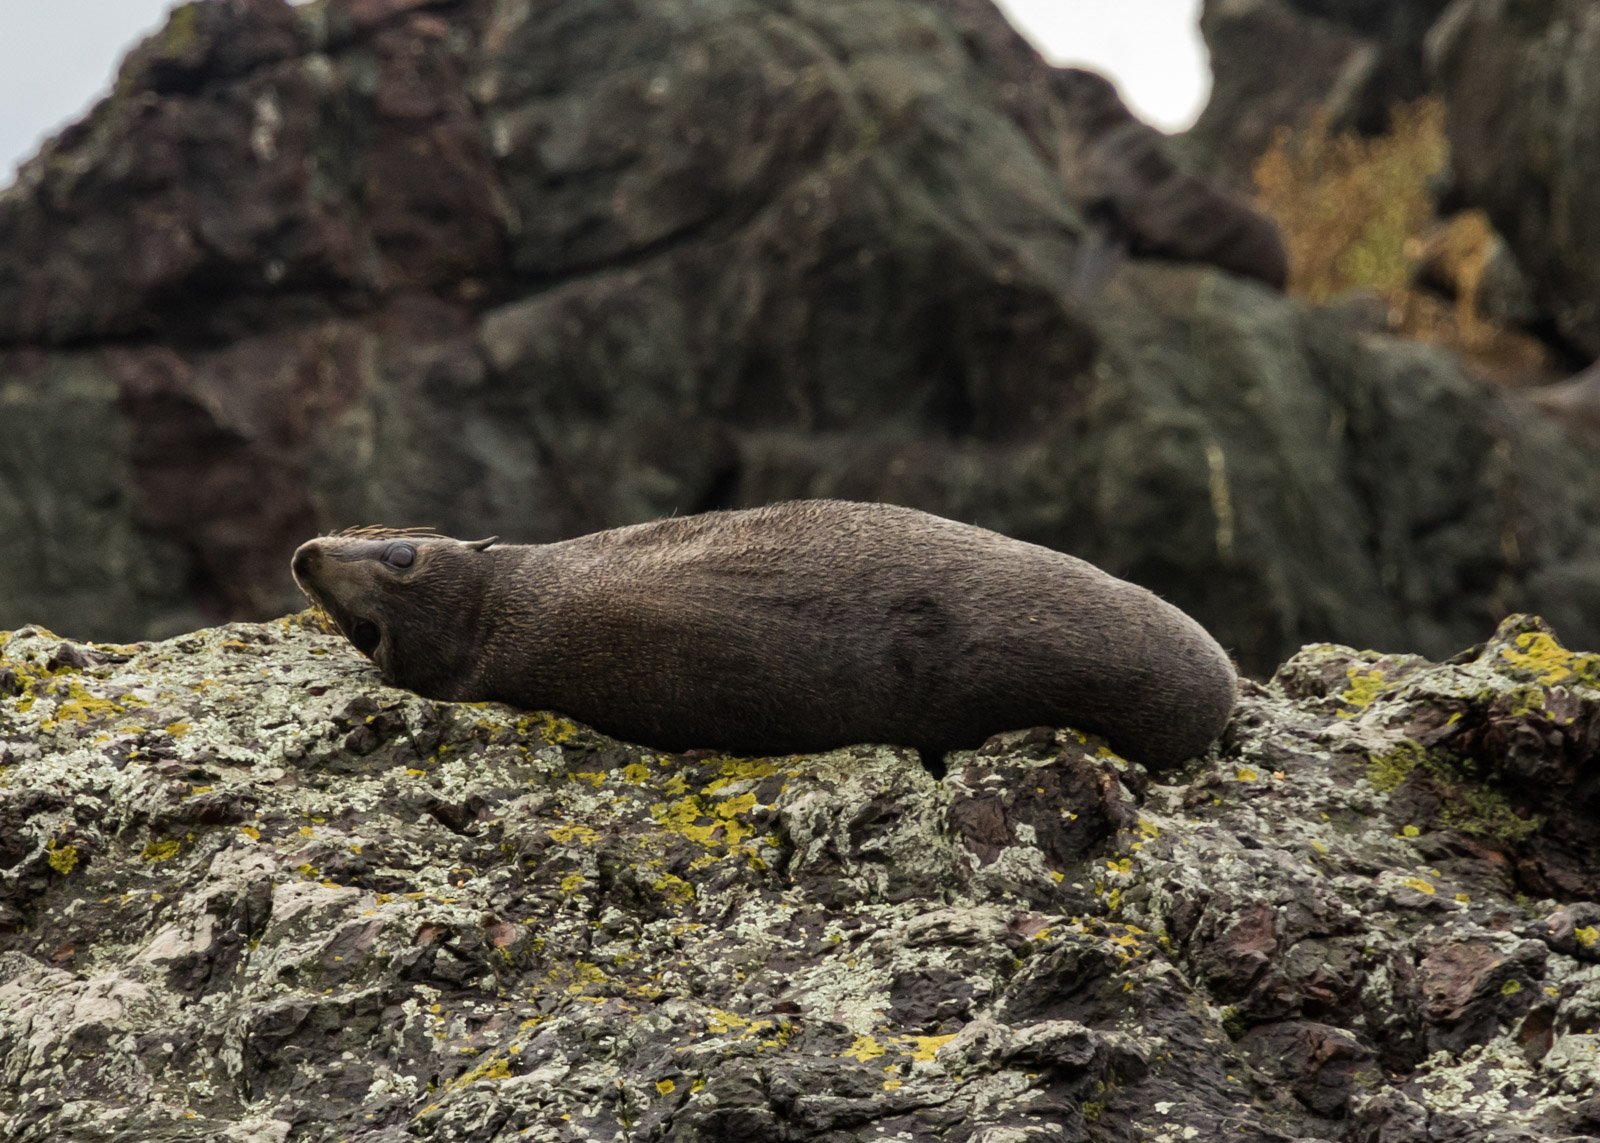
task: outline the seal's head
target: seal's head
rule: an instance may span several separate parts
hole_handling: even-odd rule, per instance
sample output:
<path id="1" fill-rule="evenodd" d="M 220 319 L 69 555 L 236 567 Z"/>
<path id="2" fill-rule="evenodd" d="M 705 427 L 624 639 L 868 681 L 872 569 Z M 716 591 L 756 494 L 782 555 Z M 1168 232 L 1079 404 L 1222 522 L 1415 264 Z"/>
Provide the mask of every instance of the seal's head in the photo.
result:
<path id="1" fill-rule="evenodd" d="M 293 578 L 310 600 L 327 614 L 354 647 L 373 661 L 386 681 L 437 698 L 452 698 L 461 681 L 472 675 L 476 631 L 483 611 L 493 563 L 486 553 L 497 538 L 464 542 L 427 530 L 362 527 L 311 540 L 298 547 L 292 559 Z"/>

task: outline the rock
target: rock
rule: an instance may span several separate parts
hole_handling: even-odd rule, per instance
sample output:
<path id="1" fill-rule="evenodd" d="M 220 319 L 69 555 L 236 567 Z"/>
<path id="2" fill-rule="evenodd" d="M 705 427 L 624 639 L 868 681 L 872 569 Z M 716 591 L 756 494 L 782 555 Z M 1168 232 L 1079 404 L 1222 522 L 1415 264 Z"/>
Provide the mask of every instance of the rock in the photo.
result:
<path id="1" fill-rule="evenodd" d="M 1311 645 L 1246 694 L 1222 746 L 1159 782 L 1073 729 L 1018 731 L 952 757 L 941 781 L 907 751 L 867 746 L 792 759 L 663 754 L 610 740 L 554 714 L 433 701 L 382 686 L 369 664 L 306 616 L 210 629 L 133 648 L 65 642 L 40 627 L 0 633 L 0 667 L 16 684 L 0 701 L 0 1125 L 7 1137 L 283 1140 L 298 1135 L 366 1140 L 543 1138 L 1024 1140 L 1171 1137 L 1550 1139 L 1587 1131 L 1594 1121 L 1595 902 L 1600 893 L 1594 760 L 1600 753 L 1600 655 L 1569 652 L 1541 621 L 1519 616 L 1451 662 Z"/>
<path id="2" fill-rule="evenodd" d="M 1319 111 L 1341 127 L 1351 128 L 1358 94 L 1368 85 L 1376 68 L 1377 50 L 1354 32 L 1301 12 L 1282 0 L 1212 0 L 1202 6 L 1200 25 L 1212 62 L 1213 88 L 1204 108 L 1185 138 L 1213 172 L 1244 192 L 1253 186 L 1252 169 L 1280 129 L 1302 127 Z M 1285 43 L 1296 44 L 1293 53 L 1281 49 Z"/>
<path id="3" fill-rule="evenodd" d="M 1600 66 L 1600 13 L 1581 0 L 1545 0 L 1527 5 L 1488 0 L 1461 0 L 1438 26 L 1429 45 L 1436 84 L 1447 100 L 1451 163 L 1458 194 L 1467 203 L 1485 209 L 1533 281 L 1540 305 L 1573 350 L 1590 361 L 1600 355 L 1600 228 L 1596 222 L 1600 166 L 1600 90 L 1590 80 Z"/>
<path id="4" fill-rule="evenodd" d="M 1196 613 L 1249 670 L 1263 675 L 1307 640 L 1329 639 L 1446 656 L 1514 609 L 1538 610 L 1579 643 L 1600 643 L 1594 442 L 1574 441 L 1545 416 L 1470 379 L 1445 353 L 1350 331 L 1264 287 L 1281 276 L 1281 246 L 1262 216 L 1199 178 L 1092 77 L 1047 68 L 983 0 L 801 0 L 781 12 L 757 1 L 572 2 L 210 0 L 184 9 L 128 60 L 114 93 L 45 148 L 0 198 L 0 400 L 15 414 L 0 418 L 0 622 L 45 621 L 76 637 L 147 638 L 296 606 L 286 560 L 308 534 L 360 521 L 538 541 L 683 512 L 822 494 L 908 503 L 1082 555 Z"/>
<path id="5" fill-rule="evenodd" d="M 1586 588 L 1595 560 L 1570 488 L 1589 488 L 1587 442 L 1567 446 L 1562 429 L 1518 397 L 1464 376 L 1455 361 L 1439 351 L 1380 336 L 1351 337 L 1336 315 L 1308 315 L 1301 307 L 1219 274 L 1136 267 L 1111 283 L 1092 311 L 1103 334 L 1102 383 L 1086 391 L 1077 414 L 1085 447 L 1061 457 L 1056 486 L 1065 488 L 1087 520 L 1079 553 L 1183 603 L 1253 671 L 1328 628 L 1364 645 L 1446 654 L 1495 624 L 1505 608 L 1537 595 L 1554 621 L 1586 643 L 1600 642 Z M 1204 353 L 1182 351 L 1171 338 L 1180 329 L 1184 345 L 1204 345 Z"/>
<path id="6" fill-rule="evenodd" d="M 1065 113 L 1060 131 L 1061 169 L 1068 192 L 1103 233 L 1092 232 L 1079 264 L 1094 258 L 1093 241 L 1125 244 L 1132 254 L 1211 264 L 1282 290 L 1288 279 L 1288 253 L 1274 223 L 1245 200 L 1215 187 L 1183 165 L 1181 154 L 1167 136 L 1137 119 L 1125 108 L 1108 79 L 1080 69 L 1061 69 L 1052 73 L 1053 88 Z"/>
<path id="7" fill-rule="evenodd" d="M 1483 320 L 1506 326 L 1532 327 L 1541 319 L 1533 289 L 1502 236 L 1489 227 L 1482 211 L 1467 211 L 1436 222 L 1406 244 L 1406 256 L 1414 262 L 1416 285 L 1439 293 L 1457 303 L 1458 321 L 1469 334 Z"/>
<path id="8" fill-rule="evenodd" d="M 1321 114 L 1331 129 L 1376 134 L 1388 129 L 1391 109 L 1424 94 L 1428 90 L 1423 63 L 1423 40 L 1450 0 L 1205 0 L 1199 23 L 1211 57 L 1214 85 L 1210 99 L 1187 138 L 1213 171 L 1233 185 L 1248 190 L 1253 166 L 1280 128 L 1301 128 Z"/>
<path id="9" fill-rule="evenodd" d="M 1600 433 L 1600 360 L 1593 365 L 1566 380 L 1530 390 L 1525 394 L 1532 404 L 1547 411 L 1561 423 L 1582 433 Z"/>
<path id="10" fill-rule="evenodd" d="M 1238 1041 L 1253 1064 L 1267 1074 L 1291 1084 L 1295 1095 L 1308 1111 L 1331 1119 L 1345 1116 L 1353 1093 L 1376 1085 L 1380 1078 L 1371 1060 L 1371 1050 L 1350 1032 L 1309 1021 L 1294 1021 L 1259 1025 L 1249 1031 Z"/>

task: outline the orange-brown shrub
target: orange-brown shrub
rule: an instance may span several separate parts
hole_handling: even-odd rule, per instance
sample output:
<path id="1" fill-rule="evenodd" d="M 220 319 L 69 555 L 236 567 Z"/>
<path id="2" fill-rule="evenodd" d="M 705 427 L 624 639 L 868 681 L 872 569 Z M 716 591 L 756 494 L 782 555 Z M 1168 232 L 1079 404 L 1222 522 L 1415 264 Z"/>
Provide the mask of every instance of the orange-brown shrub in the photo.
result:
<path id="1" fill-rule="evenodd" d="M 1441 102 L 1432 98 L 1395 108 L 1388 134 L 1372 138 L 1331 132 L 1323 115 L 1298 132 L 1281 128 L 1269 150 L 1257 161 L 1254 172 L 1259 205 L 1277 221 L 1288 247 L 1291 267 L 1290 292 L 1321 302 L 1363 286 L 1388 296 L 1410 289 L 1411 265 L 1405 254 L 1406 241 L 1421 232 L 1434 215 L 1427 182 L 1442 169 L 1447 157 Z"/>
<path id="2" fill-rule="evenodd" d="M 1357 289 L 1374 290 L 1387 304 L 1391 332 L 1448 345 L 1466 354 L 1487 371 L 1505 379 L 1530 379 L 1549 365 L 1548 352 L 1535 339 L 1483 320 L 1478 307 L 1478 288 L 1497 238 L 1485 216 L 1475 210 L 1438 221 L 1428 183 L 1444 170 L 1448 157 L 1443 104 L 1433 97 L 1393 108 L 1389 132 L 1371 139 L 1329 130 L 1325 116 L 1298 130 L 1281 129 L 1254 169 L 1257 204 L 1278 223 L 1290 255 L 1289 293 L 1320 303 Z M 1418 266 L 1425 261 L 1455 289 L 1453 306 L 1416 285 Z"/>

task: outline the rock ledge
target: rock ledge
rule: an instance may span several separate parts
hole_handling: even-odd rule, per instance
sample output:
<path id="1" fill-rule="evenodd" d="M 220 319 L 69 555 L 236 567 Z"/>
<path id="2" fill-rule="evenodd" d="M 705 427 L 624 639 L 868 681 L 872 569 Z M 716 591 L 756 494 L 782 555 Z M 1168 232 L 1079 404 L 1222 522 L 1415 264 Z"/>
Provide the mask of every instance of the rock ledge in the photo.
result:
<path id="1" fill-rule="evenodd" d="M 77 644 L 35 627 L 0 635 L 0 1128 L 7 1140 L 541 1139 L 808 1140 L 1544 1140 L 1590 1137 L 1600 1124 L 1595 1024 L 1600 1015 L 1599 656 L 1568 652 L 1537 619 L 1509 619 L 1488 643 L 1447 663 L 1311 646 L 1246 695 L 1223 745 L 1182 773 L 1152 778 L 1073 730 L 1006 734 L 932 778 L 909 752 L 868 746 L 796 759 L 663 754 L 618 743 L 552 715 L 434 702 L 388 688 L 341 642 L 298 617 L 125 647 Z"/>

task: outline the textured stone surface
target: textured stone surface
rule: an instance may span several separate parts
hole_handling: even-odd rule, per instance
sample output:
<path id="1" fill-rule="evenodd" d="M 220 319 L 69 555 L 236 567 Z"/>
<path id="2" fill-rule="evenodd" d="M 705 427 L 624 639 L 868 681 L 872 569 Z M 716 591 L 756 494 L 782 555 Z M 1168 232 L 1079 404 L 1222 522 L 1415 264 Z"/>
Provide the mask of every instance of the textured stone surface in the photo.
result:
<path id="1" fill-rule="evenodd" d="M 548 714 L 433 702 L 383 687 L 343 642 L 292 618 L 131 646 L 73 644 L 36 627 L 0 636 L 0 1132 L 12 1140 L 786 1139 L 791 1140 L 1548 1140 L 1581 1137 L 1593 1127 L 1600 964 L 1595 764 L 1600 747 L 1600 656 L 1570 653 L 1537 620 L 1509 620 L 1489 643 L 1446 664 L 1325 645 L 1307 647 L 1246 697 L 1221 748 L 1158 783 L 1074 731 L 1020 731 L 951 758 L 937 781 L 907 752 L 864 746 L 815 757 L 755 759 L 639 750 Z"/>
<path id="2" fill-rule="evenodd" d="M 1530 400 L 1549 411 L 1557 420 L 1578 434 L 1600 434 L 1600 360 L 1587 369 L 1572 377 L 1560 382 L 1542 387 L 1529 394 Z"/>
<path id="3" fill-rule="evenodd" d="M 1469 643 L 1507 612 L 1542 604 L 1547 616 L 1580 645 L 1600 645 L 1595 603 L 1600 582 L 1600 550 L 1593 539 L 1600 506 L 1590 501 L 1593 437 L 1574 436 L 1520 397 L 1469 379 L 1444 352 L 1380 336 L 1352 339 L 1336 317 L 1309 317 L 1297 305 L 1221 274 L 1148 269 L 1113 280 L 1095 312 L 1108 335 L 1101 367 L 1111 380 L 1087 391 L 1080 417 L 1093 448 L 1053 458 L 1092 539 L 1084 554 L 1183 603 L 1253 670 L 1280 659 L 1321 630 L 1339 630 L 1351 642 L 1388 649 L 1428 648 L 1437 656 Z"/>
<path id="4" fill-rule="evenodd" d="M 1386 130 L 1393 106 L 1420 97 L 1427 89 L 1423 50 L 1425 36 L 1451 0 L 1204 0 L 1200 24 L 1209 51 L 1214 77 L 1212 95 L 1188 138 L 1216 172 L 1236 185 L 1249 188 L 1252 164 L 1269 146 L 1277 129 L 1304 126 L 1313 114 L 1324 114 L 1332 128 L 1370 133 Z"/>
<path id="5" fill-rule="evenodd" d="M 1462 199 L 1486 209 L 1534 281 L 1540 303 L 1571 347 L 1589 360 L 1600 356 L 1600 181 L 1600 9 L 1582 0 L 1536 0 L 1530 3 L 1506 3 L 1495 0 L 1460 0 L 1436 29 L 1431 45 L 1436 82 L 1447 99 L 1452 165 Z"/>

